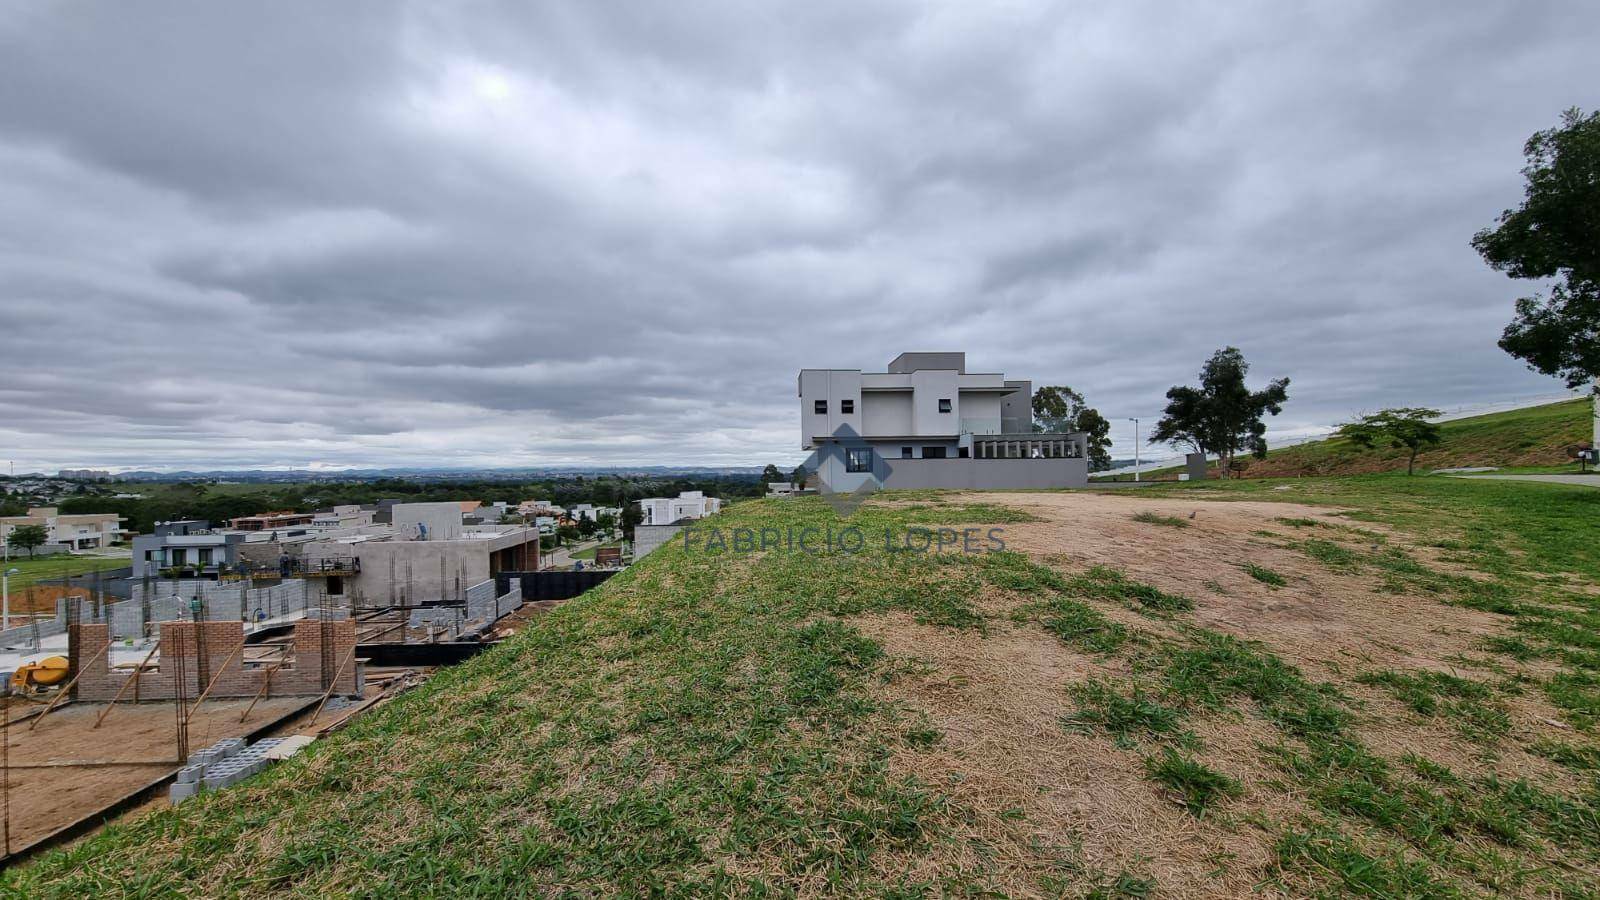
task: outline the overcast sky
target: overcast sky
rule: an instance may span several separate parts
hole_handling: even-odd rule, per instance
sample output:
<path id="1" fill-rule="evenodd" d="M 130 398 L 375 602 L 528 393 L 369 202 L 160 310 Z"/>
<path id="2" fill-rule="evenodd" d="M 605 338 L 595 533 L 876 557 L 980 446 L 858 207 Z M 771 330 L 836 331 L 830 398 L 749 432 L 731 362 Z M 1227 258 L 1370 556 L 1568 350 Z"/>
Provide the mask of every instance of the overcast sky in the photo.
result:
<path id="1" fill-rule="evenodd" d="M 610 3 L 208 3 L 8 3 L 0 7 L 0 453 L 21 471 L 69 466 L 756 464 L 800 461 L 796 372 L 804 366 L 879 370 L 901 350 L 966 350 L 971 369 L 1075 386 L 1118 425 L 1118 456 L 1133 452 L 1125 416 L 1156 417 L 1168 386 L 1190 381 L 1205 356 L 1228 343 L 1244 350 L 1256 380 L 1293 378 L 1280 435 L 1389 405 L 1456 405 L 1561 391 L 1494 346 L 1523 286 L 1487 269 L 1469 247 L 1471 234 L 1521 197 L 1521 143 L 1570 106 L 1600 106 L 1600 6 L 1591 2 L 1226 4 L 1002 2 Z"/>

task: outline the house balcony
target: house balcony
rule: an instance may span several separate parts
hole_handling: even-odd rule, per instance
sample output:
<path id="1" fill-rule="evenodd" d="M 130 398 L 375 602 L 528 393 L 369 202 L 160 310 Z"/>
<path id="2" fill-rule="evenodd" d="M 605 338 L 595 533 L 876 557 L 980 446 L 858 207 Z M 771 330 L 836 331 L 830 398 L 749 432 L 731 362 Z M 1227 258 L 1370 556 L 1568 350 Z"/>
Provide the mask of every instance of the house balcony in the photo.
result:
<path id="1" fill-rule="evenodd" d="M 962 446 L 968 448 L 968 455 L 974 459 L 1076 459 L 1086 456 L 1087 440 L 1083 433 L 996 433 L 963 435 Z"/>
<path id="2" fill-rule="evenodd" d="M 961 418 L 960 423 L 960 435 L 997 435 L 1003 433 L 1001 418 L 995 417 L 985 417 L 983 418 Z"/>
<path id="3" fill-rule="evenodd" d="M 359 575 L 361 571 L 360 558 L 352 556 L 309 559 L 291 558 L 288 562 L 288 574 L 304 577 L 335 577 Z"/>
<path id="4" fill-rule="evenodd" d="M 213 563 L 182 563 L 159 567 L 155 572 L 158 578 L 181 580 L 186 579 L 216 579 L 227 567 Z"/>

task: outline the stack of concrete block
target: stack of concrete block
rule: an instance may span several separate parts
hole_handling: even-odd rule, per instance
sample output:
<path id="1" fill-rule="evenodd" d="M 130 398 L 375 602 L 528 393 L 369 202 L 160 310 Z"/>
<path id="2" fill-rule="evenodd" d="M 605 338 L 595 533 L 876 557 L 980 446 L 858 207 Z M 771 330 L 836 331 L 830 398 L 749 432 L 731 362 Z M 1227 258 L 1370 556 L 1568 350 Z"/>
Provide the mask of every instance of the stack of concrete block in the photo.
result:
<path id="1" fill-rule="evenodd" d="M 272 762 L 285 757 L 273 751 L 290 739 L 266 738 L 248 746 L 243 738 L 228 738 L 190 755 L 187 765 L 178 772 L 169 790 L 169 801 L 175 805 L 203 791 L 217 790 L 232 786 L 260 772 Z"/>

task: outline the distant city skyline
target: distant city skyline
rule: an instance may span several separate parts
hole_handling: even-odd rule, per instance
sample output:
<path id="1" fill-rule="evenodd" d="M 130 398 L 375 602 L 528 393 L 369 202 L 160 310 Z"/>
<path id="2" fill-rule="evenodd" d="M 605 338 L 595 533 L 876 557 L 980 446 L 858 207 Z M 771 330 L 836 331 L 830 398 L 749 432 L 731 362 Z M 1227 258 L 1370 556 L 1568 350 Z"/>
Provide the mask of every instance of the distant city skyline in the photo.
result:
<path id="1" fill-rule="evenodd" d="M 799 461 L 794 373 L 803 366 L 855 366 L 908 349 L 965 351 L 974 369 L 1020 370 L 1037 385 L 1070 384 L 1113 423 L 1114 456 L 1133 456 L 1131 416 L 1153 423 L 1169 386 L 1189 382 L 1212 351 L 1233 344 L 1253 363 L 1252 382 L 1293 379 L 1271 442 L 1388 405 L 1466 405 L 1562 392 L 1494 345 L 1517 297 L 1537 289 L 1489 270 L 1467 242 L 1522 196 L 1522 142 L 1571 107 L 1600 107 L 1599 7 L 1572 3 L 1248 5 L 1213 8 L 1131 3 L 1084 11 L 1054 4 L 532 5 L 158 3 L 13 5 L 0 13 L 0 150 L 0 451 L 21 472 L 84 468 L 175 469 L 596 466 L 790 466 Z"/>

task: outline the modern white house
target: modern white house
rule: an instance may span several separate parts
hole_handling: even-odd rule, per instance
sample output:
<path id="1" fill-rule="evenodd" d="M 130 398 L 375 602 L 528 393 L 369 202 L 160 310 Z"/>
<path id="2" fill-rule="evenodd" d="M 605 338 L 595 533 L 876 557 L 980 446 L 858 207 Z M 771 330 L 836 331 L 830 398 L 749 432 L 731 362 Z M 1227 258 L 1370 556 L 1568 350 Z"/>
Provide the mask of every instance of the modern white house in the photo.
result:
<path id="1" fill-rule="evenodd" d="M 335 528 L 360 527 L 373 524 L 375 510 L 357 505 L 337 505 L 328 510 L 314 512 L 311 525 L 322 528 Z"/>
<path id="2" fill-rule="evenodd" d="M 886 488 L 1043 488 L 1087 485 L 1087 436 L 1081 433 L 1045 433 L 1033 431 L 1031 380 L 1007 380 L 1002 373 L 967 372 L 964 352 L 907 352 L 896 357 L 882 373 L 854 369 L 802 369 L 798 381 L 802 449 L 816 451 L 805 466 L 832 491 L 853 491 L 874 478 Z"/>
<path id="3" fill-rule="evenodd" d="M 26 526 L 43 526 L 46 530 L 46 546 L 53 551 L 76 551 L 105 548 L 121 541 L 125 532 L 121 525 L 124 519 L 116 514 L 60 514 L 57 507 L 28 508 L 26 516 L 0 517 L 0 544 L 5 543 L 13 529 Z"/>
<path id="4" fill-rule="evenodd" d="M 597 522 L 599 517 L 609 515 L 615 518 L 620 516 L 621 509 L 610 507 L 599 507 L 586 503 L 581 503 L 573 506 L 567 510 L 568 517 L 575 522 L 586 519 Z"/>
<path id="5" fill-rule="evenodd" d="M 702 491 L 681 492 L 676 498 L 648 498 L 639 500 L 643 517 L 640 525 L 669 525 L 680 521 L 700 519 L 718 512 L 723 504 L 719 498 L 705 496 Z"/>
<path id="6" fill-rule="evenodd" d="M 271 532 L 253 532 L 214 530 L 207 520 L 176 520 L 155 523 L 152 533 L 133 537 L 131 557 L 131 578 L 160 577 L 165 573 L 200 578 L 213 577 L 239 564 L 239 547 L 253 536 L 264 539 L 271 536 Z"/>

